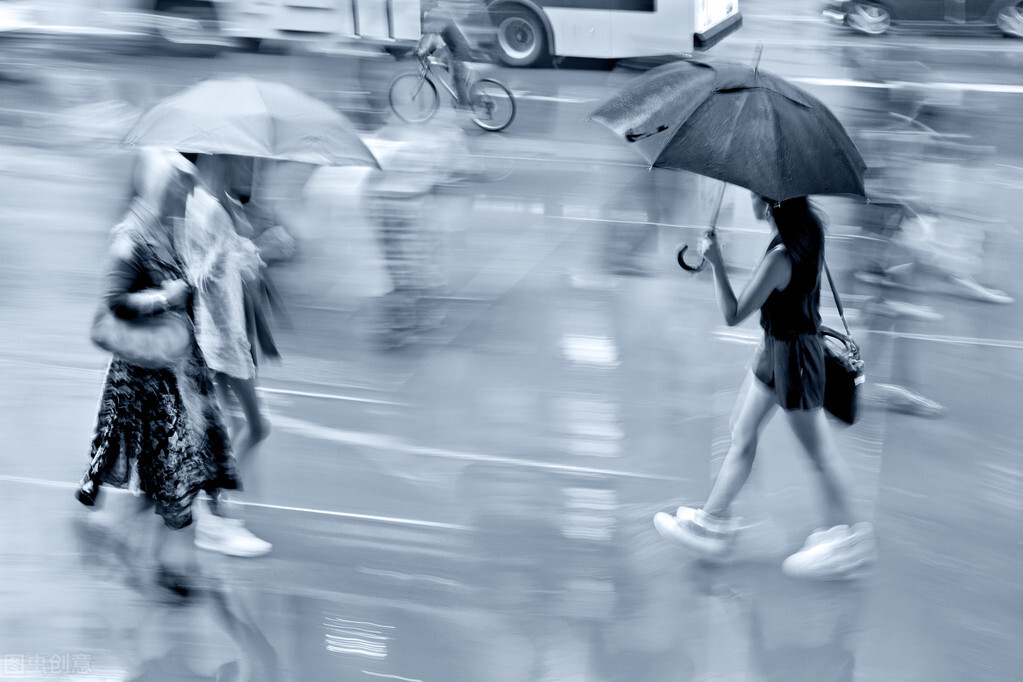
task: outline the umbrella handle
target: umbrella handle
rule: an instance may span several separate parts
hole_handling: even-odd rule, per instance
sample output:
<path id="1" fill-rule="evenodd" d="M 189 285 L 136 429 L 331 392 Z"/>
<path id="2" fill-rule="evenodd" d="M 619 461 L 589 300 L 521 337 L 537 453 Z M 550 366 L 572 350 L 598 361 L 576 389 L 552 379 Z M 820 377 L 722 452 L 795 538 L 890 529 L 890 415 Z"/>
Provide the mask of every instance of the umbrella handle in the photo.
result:
<path id="1" fill-rule="evenodd" d="M 691 272 L 699 272 L 705 269 L 706 265 L 706 260 L 701 260 L 697 265 L 692 266 L 685 262 L 684 256 L 689 247 L 687 244 L 683 244 L 678 250 L 677 255 L 677 262 L 682 269 Z"/>
<path id="2" fill-rule="evenodd" d="M 697 265 L 692 266 L 685 262 L 684 255 L 689 248 L 687 244 L 683 244 L 677 251 L 677 262 L 682 269 L 691 272 L 699 272 L 706 268 L 706 260 L 701 260 Z M 727 183 L 722 182 L 714 213 L 709 230 L 712 234 L 716 230 L 716 226 L 720 213 L 726 188 L 727 188 Z"/>

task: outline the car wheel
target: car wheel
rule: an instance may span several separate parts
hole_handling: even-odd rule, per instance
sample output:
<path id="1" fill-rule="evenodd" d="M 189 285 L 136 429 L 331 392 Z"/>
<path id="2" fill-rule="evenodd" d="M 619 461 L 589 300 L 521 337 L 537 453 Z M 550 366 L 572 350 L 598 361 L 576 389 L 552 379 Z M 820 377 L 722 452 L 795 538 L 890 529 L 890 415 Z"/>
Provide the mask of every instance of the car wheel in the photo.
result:
<path id="1" fill-rule="evenodd" d="M 998 27 L 1005 35 L 1019 38 L 1023 37 L 1023 2 L 1003 9 L 997 14 L 996 23 Z"/>
<path id="2" fill-rule="evenodd" d="M 546 35 L 543 25 L 537 16 L 529 10 L 517 9 L 499 10 L 495 14 L 495 23 L 497 27 L 497 45 L 499 58 L 505 64 L 511 66 L 526 67 L 539 65 L 548 55 Z"/>
<path id="3" fill-rule="evenodd" d="M 891 25 L 891 17 L 889 11 L 879 5 L 867 2 L 856 2 L 851 5 L 847 11 L 846 22 L 850 27 L 859 32 L 870 35 L 879 35 L 885 33 Z"/>

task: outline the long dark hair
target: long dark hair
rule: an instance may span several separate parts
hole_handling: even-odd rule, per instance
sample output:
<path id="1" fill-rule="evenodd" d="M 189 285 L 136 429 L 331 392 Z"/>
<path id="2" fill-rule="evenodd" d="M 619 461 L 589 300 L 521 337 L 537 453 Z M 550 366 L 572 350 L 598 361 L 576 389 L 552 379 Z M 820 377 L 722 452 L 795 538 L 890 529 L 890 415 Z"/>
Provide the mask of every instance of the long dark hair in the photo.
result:
<path id="1" fill-rule="evenodd" d="M 824 242 L 825 220 L 819 210 L 808 201 L 807 197 L 803 196 L 776 202 L 770 202 L 771 215 L 781 240 L 796 265 L 809 265 L 819 269 L 824 258 Z"/>

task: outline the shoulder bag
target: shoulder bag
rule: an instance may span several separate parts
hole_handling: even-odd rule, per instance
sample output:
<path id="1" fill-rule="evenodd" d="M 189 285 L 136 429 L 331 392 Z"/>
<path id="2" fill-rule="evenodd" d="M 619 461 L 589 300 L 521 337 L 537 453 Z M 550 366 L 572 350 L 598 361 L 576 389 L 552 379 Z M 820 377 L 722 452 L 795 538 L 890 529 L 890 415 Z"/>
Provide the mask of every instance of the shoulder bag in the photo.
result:
<path id="1" fill-rule="evenodd" d="M 844 309 L 829 269 L 825 262 L 824 267 L 828 280 L 845 332 L 844 334 L 823 325 L 820 332 L 824 340 L 825 354 L 825 372 L 826 378 L 824 402 L 825 409 L 836 418 L 848 424 L 854 424 L 857 418 L 858 394 L 859 386 L 865 382 L 864 363 L 860 356 L 859 348 L 853 339 L 844 315 Z"/>
<path id="2" fill-rule="evenodd" d="M 103 300 L 92 322 L 91 337 L 93 343 L 134 365 L 151 369 L 173 368 L 184 359 L 191 350 L 191 334 L 190 321 L 183 312 L 167 311 L 154 315 L 128 320 L 117 317 Z"/>

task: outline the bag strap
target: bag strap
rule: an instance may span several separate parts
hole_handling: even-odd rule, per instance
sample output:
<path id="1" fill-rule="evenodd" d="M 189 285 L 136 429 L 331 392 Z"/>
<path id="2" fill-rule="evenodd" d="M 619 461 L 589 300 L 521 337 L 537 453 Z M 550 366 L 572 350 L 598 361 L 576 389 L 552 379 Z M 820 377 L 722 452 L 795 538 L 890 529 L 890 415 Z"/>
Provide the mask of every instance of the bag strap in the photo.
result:
<path id="1" fill-rule="evenodd" d="M 839 314 L 847 336 L 851 337 L 851 333 L 844 314 L 844 309 L 838 291 L 826 262 L 825 260 L 824 264 L 824 268 L 836 305 Z"/>

